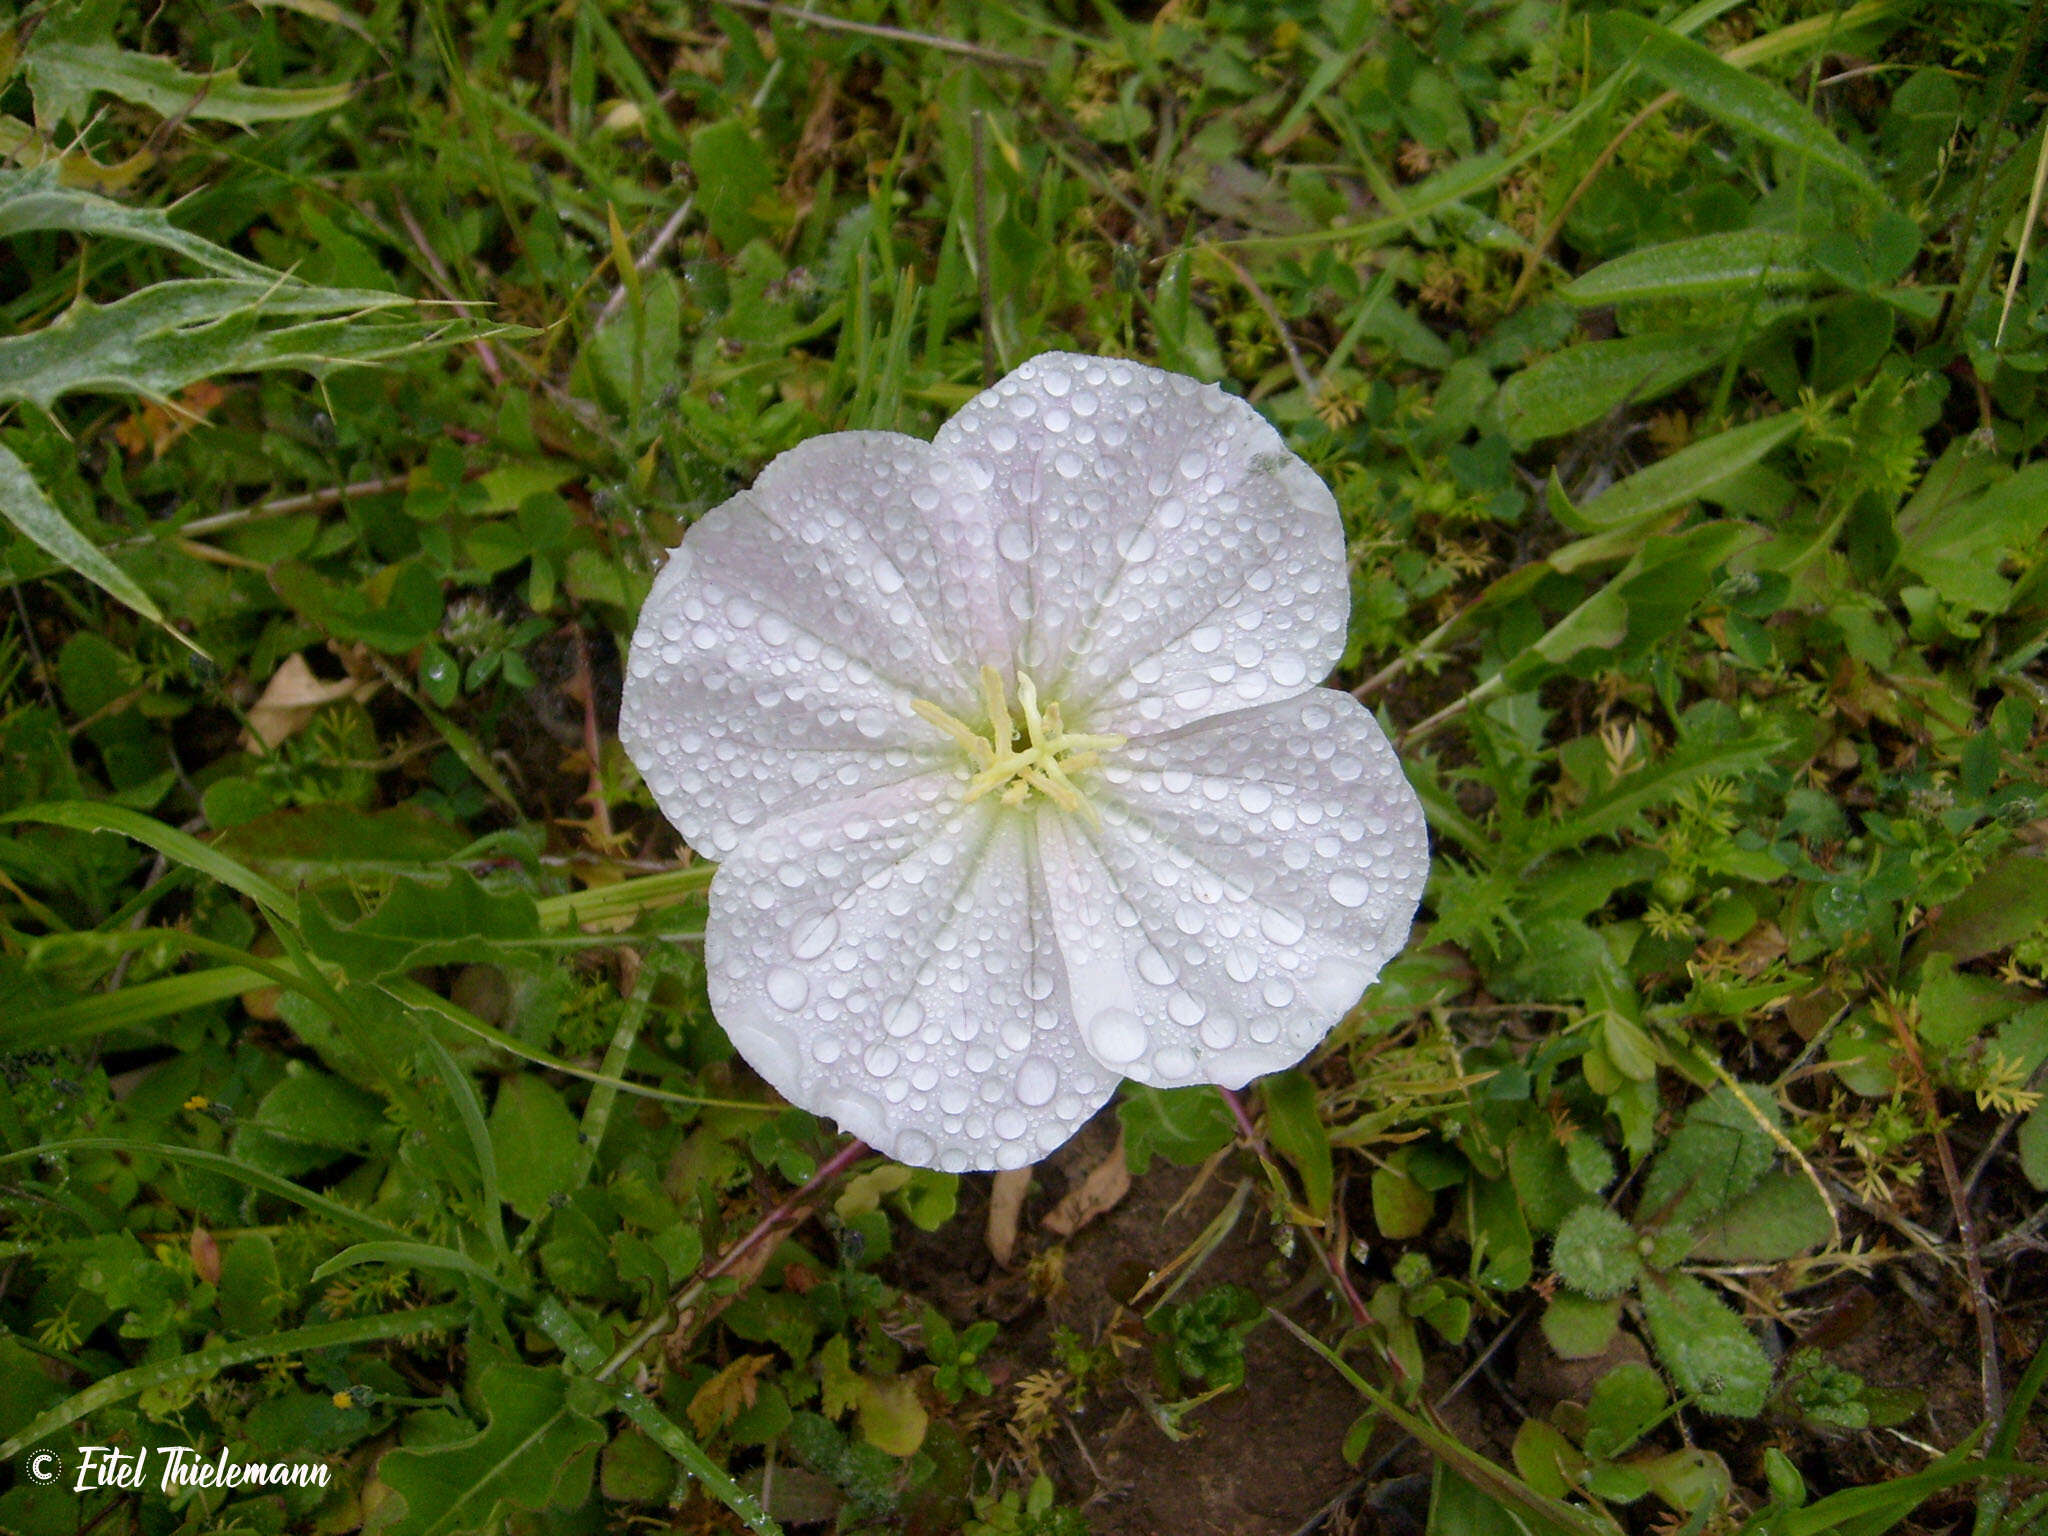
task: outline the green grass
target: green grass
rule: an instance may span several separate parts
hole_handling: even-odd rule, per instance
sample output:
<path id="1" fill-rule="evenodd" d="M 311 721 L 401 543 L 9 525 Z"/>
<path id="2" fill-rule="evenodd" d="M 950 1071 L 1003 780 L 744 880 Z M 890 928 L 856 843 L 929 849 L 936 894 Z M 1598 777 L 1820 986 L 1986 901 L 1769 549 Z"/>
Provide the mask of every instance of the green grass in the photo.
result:
<path id="1" fill-rule="evenodd" d="M 0 997 L 1 1529 L 412 1533 L 834 1523 L 839 1531 L 1136 1529 L 1065 1445 L 1075 1412 L 1132 1410 L 1167 1467 L 1224 1394 L 1292 1391 L 1248 1341 L 1299 1340 L 1288 1371 L 1338 1373 L 1361 1394 L 1345 1457 L 1432 1469 L 1435 1530 L 2020 1531 L 2043 1515 L 2029 1413 L 2048 1365 L 2035 1260 L 2048 1175 L 2048 673 L 2048 281 L 2039 254 L 2042 5 L 1772 4 L 1647 8 L 1393 4 L 848 3 L 817 14 L 672 0 L 83 4 L 29 5 L 0 35 Z M 932 1244 L 977 1249 L 985 1181 L 833 1159 L 832 1129 L 773 1101 L 711 1020 L 698 950 L 705 891 L 614 738 L 620 652 L 661 551 L 786 447 L 846 427 L 929 433 L 993 374 L 1054 346 L 1137 357 L 1244 393 L 1333 485 L 1350 539 L 1354 617 L 1341 675 L 1387 723 L 1429 811 L 1437 861 L 1414 943 L 1308 1064 L 1247 1094 L 1248 1136 L 1213 1092 L 1126 1089 L 1117 1111 L 1139 1188 L 1178 1191 L 1216 1153 L 1231 1199 L 1174 1277 L 1038 1344 L 931 1270 Z M 20 1476 L 32 1444 L 321 1458 L 326 1489 L 79 1494 Z M 1561 1399 L 1505 1398 L 1480 1361 L 1528 1342 L 1585 1381 Z M 1026 1228 L 1029 1284 L 1056 1303 L 1063 1245 Z M 1445 1403 L 1490 1396 L 1496 1443 L 1461 1445 Z M 1253 1287 L 1202 1271 L 1251 1243 Z M 767 1241 L 730 1249 L 803 1188 Z"/>

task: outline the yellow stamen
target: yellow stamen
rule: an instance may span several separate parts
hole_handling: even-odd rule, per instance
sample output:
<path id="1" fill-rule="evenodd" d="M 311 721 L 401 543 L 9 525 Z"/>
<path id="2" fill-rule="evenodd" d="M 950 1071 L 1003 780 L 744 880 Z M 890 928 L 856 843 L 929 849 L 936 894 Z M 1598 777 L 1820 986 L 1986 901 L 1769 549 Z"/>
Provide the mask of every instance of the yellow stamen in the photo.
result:
<path id="1" fill-rule="evenodd" d="M 1017 709 L 1013 714 L 1002 677 L 993 666 L 984 666 L 979 674 L 986 719 L 985 735 L 928 700 L 912 700 L 913 712 L 946 735 L 967 754 L 972 770 L 962 798 L 969 803 L 995 791 L 1005 806 L 1023 805 L 1035 790 L 1063 811 L 1082 814 L 1091 824 L 1100 825 L 1096 810 L 1071 776 L 1099 765 L 1102 753 L 1124 746 L 1124 736 L 1067 732 L 1058 702 L 1040 707 L 1037 689 L 1027 673 L 1017 673 Z"/>

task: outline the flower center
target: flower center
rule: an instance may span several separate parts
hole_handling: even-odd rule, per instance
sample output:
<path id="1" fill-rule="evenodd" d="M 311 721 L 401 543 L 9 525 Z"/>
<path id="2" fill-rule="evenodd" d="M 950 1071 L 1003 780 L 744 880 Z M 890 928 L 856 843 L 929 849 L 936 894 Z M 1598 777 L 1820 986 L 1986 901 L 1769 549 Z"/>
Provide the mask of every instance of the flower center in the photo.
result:
<path id="1" fill-rule="evenodd" d="M 1004 805 L 1021 805 L 1036 791 L 1065 811 L 1082 813 L 1092 824 L 1100 822 L 1094 808 L 1071 776 L 1098 763 L 1101 753 L 1124 746 L 1125 736 L 1067 731 L 1057 702 L 1040 709 L 1036 687 L 1029 675 L 1019 670 L 1016 680 L 1017 706 L 1013 713 L 1000 675 L 993 666 L 982 667 L 981 678 L 987 725 L 981 733 L 928 700 L 912 700 L 912 711 L 950 737 L 967 752 L 974 769 L 964 797 L 967 802 L 998 792 Z"/>

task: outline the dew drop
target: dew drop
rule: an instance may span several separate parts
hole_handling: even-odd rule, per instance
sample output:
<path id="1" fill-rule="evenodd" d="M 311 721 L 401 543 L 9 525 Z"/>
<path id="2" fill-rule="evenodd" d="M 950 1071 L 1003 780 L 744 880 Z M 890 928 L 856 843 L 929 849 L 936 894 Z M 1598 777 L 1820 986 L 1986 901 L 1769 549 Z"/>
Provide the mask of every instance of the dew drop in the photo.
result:
<path id="1" fill-rule="evenodd" d="M 1136 1061 L 1144 1052 L 1149 1039 L 1143 1025 L 1135 1014 L 1120 1008 L 1104 1008 L 1085 1023 L 1084 1029 L 1090 1048 L 1097 1058 L 1107 1065 L 1120 1066 Z"/>
<path id="2" fill-rule="evenodd" d="M 1033 553 L 1033 544 L 1028 530 L 1023 523 L 1012 522 L 1004 525 L 999 532 L 997 542 L 1000 553 L 1009 560 L 1021 562 L 1030 559 Z"/>
<path id="3" fill-rule="evenodd" d="M 1358 872 L 1346 870 L 1331 875 L 1328 886 L 1331 898 L 1344 908 L 1355 909 L 1363 905 L 1369 898 L 1372 892 L 1372 884 L 1368 877 Z"/>
<path id="4" fill-rule="evenodd" d="M 1137 968 L 1143 978 L 1154 985 L 1161 986 L 1171 985 L 1176 978 L 1173 968 L 1164 955 L 1154 946 L 1148 945 L 1138 954 Z"/>
<path id="5" fill-rule="evenodd" d="M 895 1072 L 900 1062 L 900 1055 L 894 1047 L 885 1043 L 879 1043 L 869 1048 L 864 1057 L 864 1064 L 869 1073 L 878 1078 L 888 1078 Z"/>
<path id="6" fill-rule="evenodd" d="M 1028 1129 L 1029 1123 L 1023 1110 L 1014 1105 L 1008 1105 L 997 1111 L 992 1121 L 992 1128 L 996 1135 L 1006 1142 L 1013 1142 L 1021 1139 Z"/>
<path id="7" fill-rule="evenodd" d="M 1260 924 L 1261 932 L 1273 943 L 1284 946 L 1292 946 L 1302 938 L 1305 932 L 1304 924 L 1294 914 L 1273 908 L 1267 908 L 1261 913 Z"/>
<path id="8" fill-rule="evenodd" d="M 1204 1044 L 1215 1051 L 1227 1049 L 1237 1042 L 1239 1030 L 1236 1021 L 1227 1014 L 1213 1013 L 1201 1024 L 1200 1035 Z"/>
<path id="9" fill-rule="evenodd" d="M 1243 810 L 1249 814 L 1256 815 L 1262 814 L 1272 805 L 1273 797 L 1271 790 L 1263 783 L 1248 783 L 1241 787 L 1238 794 L 1238 801 Z"/>
<path id="10" fill-rule="evenodd" d="M 802 1007 L 808 998 L 809 988 L 805 977 L 794 968 L 779 965 L 768 972 L 765 979 L 765 986 L 771 1001 L 786 1011 L 793 1011 Z"/>
<path id="11" fill-rule="evenodd" d="M 803 930 L 793 942 L 791 952 L 796 959 L 806 961 L 818 958 L 828 950 L 838 937 L 839 926 L 837 916 L 828 912 Z"/>
<path id="12" fill-rule="evenodd" d="M 930 1137 L 921 1132 L 913 1130 L 902 1133 L 896 1142 L 895 1155 L 896 1161 L 912 1165 L 930 1167 L 936 1152 L 936 1145 Z"/>
<path id="13" fill-rule="evenodd" d="M 1025 1058 L 1017 1073 L 1015 1088 L 1017 1098 L 1024 1106 L 1037 1107 L 1049 1102 L 1058 1088 L 1058 1072 L 1051 1062 L 1039 1055 Z"/>

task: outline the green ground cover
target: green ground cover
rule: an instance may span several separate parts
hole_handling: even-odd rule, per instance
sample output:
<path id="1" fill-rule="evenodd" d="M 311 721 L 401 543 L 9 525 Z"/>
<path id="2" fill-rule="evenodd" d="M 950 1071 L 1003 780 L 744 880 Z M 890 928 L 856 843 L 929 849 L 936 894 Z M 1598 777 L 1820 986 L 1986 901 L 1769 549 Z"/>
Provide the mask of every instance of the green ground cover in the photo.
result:
<path id="1" fill-rule="evenodd" d="M 1600 5 L 860 0 L 807 13 L 748 0 L 260 0 L 238 7 L 69 0 L 20 9 L 0 38 L 0 1054 L 0 1529 L 10 1532 L 953 1531 L 1297 1530 L 1863 1532 L 2035 1527 L 2048 1183 L 2048 466 L 2042 3 Z M 1413 943 L 1308 1063 L 1246 1092 L 1242 1128 L 1212 1089 L 1134 1089 L 1024 1191 L 1022 1237 L 989 1182 L 840 1157 L 832 1127 L 780 1104 L 734 1055 L 707 1007 L 699 938 L 710 866 L 689 862 L 615 740 L 621 652 L 662 551 L 784 448 L 847 427 L 929 433 L 995 374 L 1053 347 L 1139 358 L 1243 393 L 1334 488 L 1349 540 L 1354 614 L 1340 675 L 1388 726 L 1428 810 L 1437 859 Z M 325 1488 L 73 1491 L 85 1445 L 325 1464 Z M 1101 1165 L 1106 1221 L 1061 1235 L 1038 1220 Z"/>

